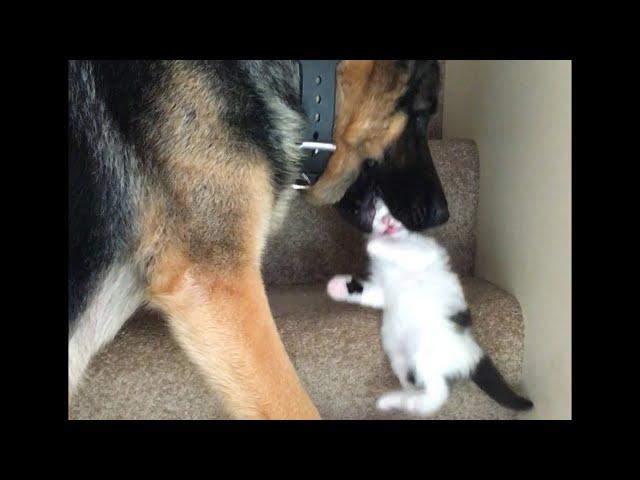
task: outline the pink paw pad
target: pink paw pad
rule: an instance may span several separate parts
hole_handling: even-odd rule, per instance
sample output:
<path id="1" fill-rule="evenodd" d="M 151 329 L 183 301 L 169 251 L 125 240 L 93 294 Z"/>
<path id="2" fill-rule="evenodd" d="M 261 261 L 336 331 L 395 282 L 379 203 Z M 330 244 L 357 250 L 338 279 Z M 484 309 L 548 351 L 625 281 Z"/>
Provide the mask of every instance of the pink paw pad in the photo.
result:
<path id="1" fill-rule="evenodd" d="M 327 287 L 327 292 L 330 297 L 336 300 L 343 300 L 347 298 L 349 294 L 347 286 L 347 282 L 351 281 L 351 277 L 347 275 L 339 275 L 334 277 L 328 282 Z"/>

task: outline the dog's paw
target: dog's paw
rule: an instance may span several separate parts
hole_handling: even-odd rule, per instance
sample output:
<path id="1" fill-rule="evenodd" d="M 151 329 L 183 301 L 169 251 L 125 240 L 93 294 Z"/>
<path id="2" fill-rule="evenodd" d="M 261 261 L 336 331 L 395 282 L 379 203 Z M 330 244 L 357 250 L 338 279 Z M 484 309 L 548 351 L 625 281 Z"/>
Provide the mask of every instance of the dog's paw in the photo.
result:
<path id="1" fill-rule="evenodd" d="M 342 301 L 346 299 L 349 295 L 347 284 L 352 280 L 352 275 L 335 275 L 327 284 L 327 294 L 333 299 L 338 301 Z"/>

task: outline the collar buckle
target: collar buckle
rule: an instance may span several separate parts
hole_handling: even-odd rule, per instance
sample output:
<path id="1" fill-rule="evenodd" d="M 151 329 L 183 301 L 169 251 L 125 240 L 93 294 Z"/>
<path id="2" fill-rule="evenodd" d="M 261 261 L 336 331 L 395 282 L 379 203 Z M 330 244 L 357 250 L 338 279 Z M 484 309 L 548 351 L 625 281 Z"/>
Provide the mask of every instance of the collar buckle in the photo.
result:
<path id="1" fill-rule="evenodd" d="M 305 131 L 299 148 L 305 152 L 301 161 L 300 176 L 291 187 L 300 190 L 310 188 L 323 173 L 333 152 L 336 150 L 336 146 L 332 141 L 335 105 L 336 71 L 337 60 L 299 60 L 301 103 L 306 119 Z"/>
<path id="2" fill-rule="evenodd" d="M 302 150 L 310 150 L 312 155 L 317 155 L 321 152 L 334 152 L 336 149 L 336 145 L 332 143 L 320 142 L 304 142 L 298 147 Z M 292 183 L 292 188 L 299 190 L 305 190 L 310 188 L 314 183 L 307 173 L 301 172 L 299 177 L 293 185 Z M 316 181 L 319 175 L 313 175 Z"/>
<path id="3" fill-rule="evenodd" d="M 304 173 L 301 173 L 299 178 L 295 181 L 297 182 L 291 185 L 293 189 L 298 190 L 304 190 L 308 189 L 312 186 L 311 181 L 308 176 Z"/>
<path id="4" fill-rule="evenodd" d="M 301 144 L 299 148 L 302 149 L 313 150 L 313 154 L 317 154 L 320 151 L 330 151 L 332 152 L 336 150 L 336 145 L 332 143 L 320 142 L 306 142 L 306 141 Z"/>

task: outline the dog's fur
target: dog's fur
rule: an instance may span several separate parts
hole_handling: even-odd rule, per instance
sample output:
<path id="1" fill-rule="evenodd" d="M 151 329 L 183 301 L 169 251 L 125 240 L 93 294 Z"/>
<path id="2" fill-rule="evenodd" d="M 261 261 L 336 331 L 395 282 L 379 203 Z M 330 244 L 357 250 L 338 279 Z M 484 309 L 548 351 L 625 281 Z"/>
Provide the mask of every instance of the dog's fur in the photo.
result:
<path id="1" fill-rule="evenodd" d="M 260 272 L 261 254 L 269 233 L 281 222 L 299 165 L 303 119 L 299 96 L 299 73 L 296 61 L 169 61 L 107 62 L 71 61 L 69 71 L 69 397 L 74 393 L 93 354 L 114 336 L 134 310 L 145 304 L 163 311 L 177 339 L 222 398 L 230 413 L 236 418 L 318 418 L 318 412 L 301 385 L 280 340 L 269 309 Z M 420 119 L 425 123 L 437 104 L 438 68 L 436 61 L 343 61 L 338 65 L 336 114 L 334 136 L 337 147 L 322 178 L 306 195 L 315 205 L 338 202 L 360 173 L 364 160 L 378 162 L 390 181 L 381 188 L 397 196 L 394 214 L 403 221 L 402 212 L 411 217 L 406 226 L 418 230 L 438 222 L 425 213 L 435 204 L 447 206 L 439 181 L 417 186 L 414 178 L 436 177 L 425 138 L 417 138 L 415 129 L 406 129 Z M 419 151 L 409 156 L 399 153 L 398 143 L 415 145 Z M 407 192 L 395 193 L 403 185 L 411 185 Z"/>

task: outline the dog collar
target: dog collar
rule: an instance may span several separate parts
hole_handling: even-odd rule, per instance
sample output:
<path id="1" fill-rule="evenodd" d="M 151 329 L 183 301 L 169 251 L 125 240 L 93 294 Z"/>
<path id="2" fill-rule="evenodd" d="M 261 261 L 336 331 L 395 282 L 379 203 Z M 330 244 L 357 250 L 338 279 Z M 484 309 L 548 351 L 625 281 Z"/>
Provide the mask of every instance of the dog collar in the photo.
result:
<path id="1" fill-rule="evenodd" d="M 293 185 L 294 189 L 307 189 L 314 185 L 317 180 L 324 172 L 330 157 L 336 147 L 332 140 L 335 108 L 336 66 L 339 60 L 299 60 L 300 70 L 301 103 L 306 116 L 306 126 L 303 141 L 300 147 L 304 152 L 299 177 Z"/>

